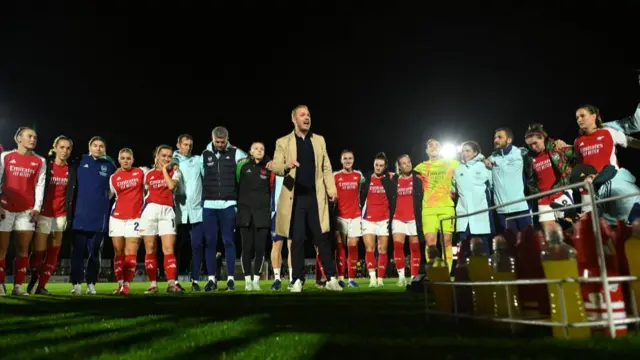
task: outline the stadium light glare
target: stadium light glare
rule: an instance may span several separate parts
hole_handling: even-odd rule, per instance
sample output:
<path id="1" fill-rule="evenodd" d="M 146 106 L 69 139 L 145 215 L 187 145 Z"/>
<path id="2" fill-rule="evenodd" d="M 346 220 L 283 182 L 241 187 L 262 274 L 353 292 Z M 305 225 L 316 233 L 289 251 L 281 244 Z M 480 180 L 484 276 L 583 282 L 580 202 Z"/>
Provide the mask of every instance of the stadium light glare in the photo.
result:
<path id="1" fill-rule="evenodd" d="M 459 147 L 452 143 L 444 143 L 441 147 L 440 154 L 443 158 L 447 159 L 451 159 L 455 158 L 458 153 L 460 152 Z"/>

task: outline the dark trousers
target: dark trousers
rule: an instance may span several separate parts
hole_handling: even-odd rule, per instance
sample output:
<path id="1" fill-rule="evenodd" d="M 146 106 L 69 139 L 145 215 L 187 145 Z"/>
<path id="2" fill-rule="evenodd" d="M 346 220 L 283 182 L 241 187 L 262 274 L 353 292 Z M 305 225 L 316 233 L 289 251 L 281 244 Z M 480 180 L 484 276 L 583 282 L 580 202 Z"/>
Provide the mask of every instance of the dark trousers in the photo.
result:
<path id="1" fill-rule="evenodd" d="M 241 258 L 243 270 L 245 276 L 252 275 L 260 275 L 264 260 L 267 238 L 269 232 L 269 228 L 256 228 L 252 225 L 249 227 L 244 227 L 240 228 L 240 232 L 242 241 L 242 253 Z M 253 257 L 254 262 L 253 273 L 251 270 L 251 261 Z"/>
<path id="2" fill-rule="evenodd" d="M 471 253 L 470 245 L 470 241 L 471 237 L 479 237 L 482 241 L 482 254 L 486 255 L 490 255 L 490 248 L 491 234 L 471 234 L 469 226 L 467 226 L 465 232 L 460 233 L 460 242 L 461 240 L 460 249 L 457 259 L 457 262 L 460 263 L 464 262 Z"/>
<path id="3" fill-rule="evenodd" d="M 299 280 L 304 281 L 304 242 L 310 236 L 314 245 L 318 247 L 319 253 L 327 278 L 336 277 L 336 266 L 331 249 L 331 244 L 326 234 L 322 234 L 317 203 L 317 198 L 315 194 L 304 195 L 294 195 L 293 207 L 290 230 L 290 238 L 292 241 L 291 257 L 292 265 L 292 276 L 294 281 Z"/>
<path id="4" fill-rule="evenodd" d="M 192 257 L 191 270 L 191 280 L 199 280 L 201 272 L 200 273 L 202 259 L 202 255 L 204 232 L 204 227 L 202 222 L 191 224 L 192 223 L 178 225 L 178 242 L 182 242 L 181 247 L 188 241 L 191 243 L 191 253 Z M 179 258 L 178 245 L 177 244 L 175 250 L 177 260 Z"/>
<path id="5" fill-rule="evenodd" d="M 524 211 L 501 214 L 497 214 L 498 222 L 496 227 L 499 235 L 508 229 L 516 233 L 524 230 L 527 226 L 532 224 L 531 216 L 522 217 L 517 219 L 510 219 L 505 228 L 505 220 L 509 217 L 527 214 L 531 211 L 526 210 Z"/>
<path id="6" fill-rule="evenodd" d="M 236 251 L 234 242 L 234 238 L 236 223 L 236 206 L 231 206 L 224 209 L 203 209 L 203 217 L 204 231 L 206 240 L 205 247 L 205 253 L 208 276 L 216 276 L 216 253 L 218 241 L 218 232 L 220 229 L 225 249 L 225 256 L 228 276 L 233 276 L 235 267 L 236 255 Z"/>
<path id="7" fill-rule="evenodd" d="M 100 268 L 101 258 L 101 253 L 104 239 L 106 234 L 102 232 L 75 231 L 71 257 L 71 284 L 81 284 L 85 278 L 84 259 L 86 250 L 88 253 L 88 257 L 86 273 L 86 280 L 87 284 L 96 284 Z"/>

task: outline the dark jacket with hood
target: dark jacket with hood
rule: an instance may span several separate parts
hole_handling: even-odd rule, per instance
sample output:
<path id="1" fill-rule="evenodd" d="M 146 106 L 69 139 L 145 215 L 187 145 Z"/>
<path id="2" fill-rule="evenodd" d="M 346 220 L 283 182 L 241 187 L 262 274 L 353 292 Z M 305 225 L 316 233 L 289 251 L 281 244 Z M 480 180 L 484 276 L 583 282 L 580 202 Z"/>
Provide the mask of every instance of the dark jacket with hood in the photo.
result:
<path id="1" fill-rule="evenodd" d="M 238 195 L 236 221 L 238 227 L 248 227 L 253 226 L 257 228 L 267 228 L 271 227 L 271 192 L 273 189 L 276 174 L 266 168 L 266 164 L 271 160 L 266 155 L 260 162 L 256 163 L 254 159 L 250 157 L 239 162 L 236 171 L 236 177 L 238 185 Z"/>

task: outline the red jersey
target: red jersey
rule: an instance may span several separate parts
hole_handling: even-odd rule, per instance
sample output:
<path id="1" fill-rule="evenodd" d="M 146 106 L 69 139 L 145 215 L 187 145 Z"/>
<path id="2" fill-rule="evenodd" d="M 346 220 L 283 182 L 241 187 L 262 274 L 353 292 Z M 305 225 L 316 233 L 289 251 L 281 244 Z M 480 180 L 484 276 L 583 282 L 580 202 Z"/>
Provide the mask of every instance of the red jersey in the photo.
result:
<path id="1" fill-rule="evenodd" d="M 627 139 L 624 134 L 616 130 L 608 128 L 601 128 L 588 135 L 583 135 L 577 138 L 574 144 L 582 158 L 583 163 L 593 165 L 599 173 L 606 165 L 612 164 L 617 170 L 619 167 L 616 154 L 616 145 L 627 146 Z"/>
<path id="2" fill-rule="evenodd" d="M 398 178 L 396 203 L 393 219 L 406 222 L 410 221 L 415 220 L 414 206 L 413 197 L 413 178 L 411 177 L 406 178 L 400 177 Z"/>
<path id="3" fill-rule="evenodd" d="M 533 170 L 535 173 L 537 186 L 540 192 L 551 190 L 557 179 L 552 164 L 550 156 L 546 151 L 543 151 L 533 156 L 532 164 Z M 538 200 L 538 204 L 543 205 L 549 205 L 556 199 L 563 195 L 564 192 L 559 192 L 552 195 L 546 196 Z"/>
<path id="4" fill-rule="evenodd" d="M 382 178 L 372 175 L 369 186 L 365 207 L 365 212 L 364 219 L 371 222 L 376 222 L 390 219 L 389 218 L 389 205 L 386 193 L 382 183 Z"/>
<path id="5" fill-rule="evenodd" d="M 147 195 L 145 199 L 145 203 L 151 203 L 173 207 L 174 205 L 173 192 L 168 188 L 164 178 L 163 172 L 161 170 L 153 169 L 145 174 L 144 183 L 147 190 Z M 169 174 L 173 180 L 179 181 L 181 174 L 179 170 L 175 171 L 170 169 Z"/>
<path id="6" fill-rule="evenodd" d="M 0 173 L 1 189 L 0 202 L 5 210 L 12 212 L 20 212 L 30 210 L 41 210 L 43 202 L 46 178 L 46 166 L 45 159 L 33 153 L 28 155 L 21 154 L 15 150 L 4 152 L 0 155 Z"/>
<path id="7" fill-rule="evenodd" d="M 337 216 L 346 219 L 352 219 L 362 217 L 359 200 L 360 187 L 364 179 L 364 178 L 361 172 L 356 170 L 349 172 L 342 170 L 334 173 L 334 178 L 337 189 Z"/>
<path id="8" fill-rule="evenodd" d="M 59 165 L 54 162 L 51 167 L 51 170 L 49 174 L 49 181 L 46 193 L 44 199 L 42 215 L 48 217 L 53 217 L 66 216 L 66 206 L 67 188 L 69 177 L 69 169 L 67 164 L 63 165 Z"/>
<path id="9" fill-rule="evenodd" d="M 115 194 L 116 198 L 112 209 L 111 216 L 118 219 L 126 220 L 139 218 L 142 212 L 144 199 L 144 178 L 145 174 L 143 170 L 139 168 L 133 168 L 129 170 L 122 170 L 118 171 L 111 176 L 109 180 L 111 192 Z"/>

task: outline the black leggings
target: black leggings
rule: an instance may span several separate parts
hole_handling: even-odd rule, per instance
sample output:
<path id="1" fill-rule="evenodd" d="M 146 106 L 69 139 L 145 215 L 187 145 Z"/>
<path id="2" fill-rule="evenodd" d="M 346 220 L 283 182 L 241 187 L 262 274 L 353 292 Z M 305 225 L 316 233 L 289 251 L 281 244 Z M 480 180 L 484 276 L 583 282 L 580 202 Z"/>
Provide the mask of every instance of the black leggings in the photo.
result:
<path id="1" fill-rule="evenodd" d="M 255 275 L 260 275 L 261 270 L 264 260 L 267 237 L 270 228 L 256 228 L 253 226 L 245 227 L 240 228 L 242 243 L 242 252 L 241 259 L 243 270 L 245 276 L 253 274 Z M 254 264 L 253 273 L 251 271 L 251 260 L 254 259 Z"/>

